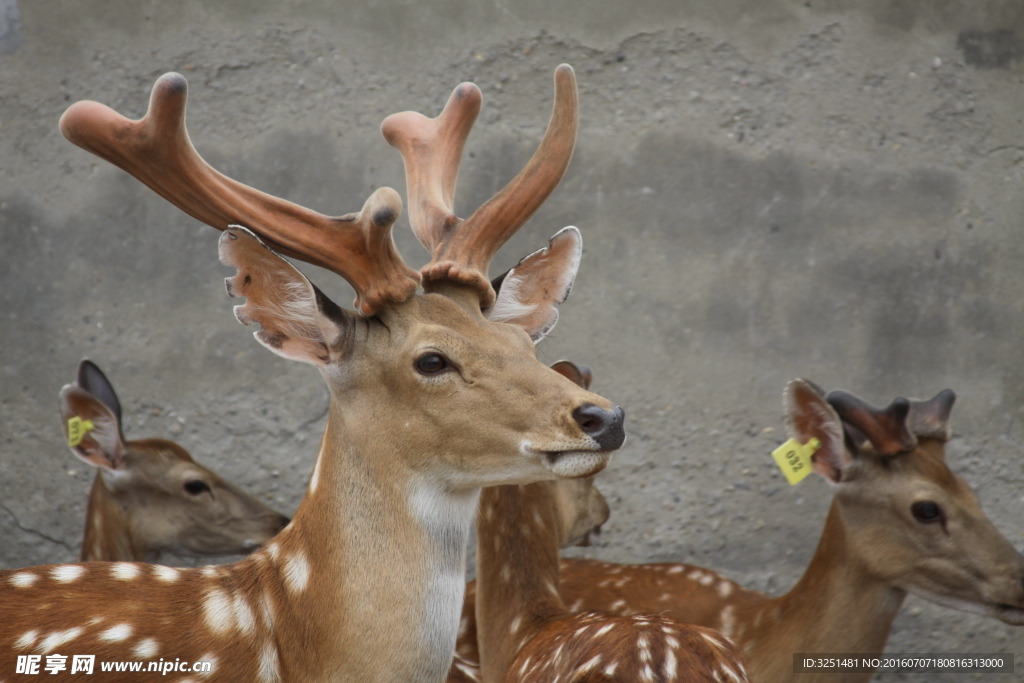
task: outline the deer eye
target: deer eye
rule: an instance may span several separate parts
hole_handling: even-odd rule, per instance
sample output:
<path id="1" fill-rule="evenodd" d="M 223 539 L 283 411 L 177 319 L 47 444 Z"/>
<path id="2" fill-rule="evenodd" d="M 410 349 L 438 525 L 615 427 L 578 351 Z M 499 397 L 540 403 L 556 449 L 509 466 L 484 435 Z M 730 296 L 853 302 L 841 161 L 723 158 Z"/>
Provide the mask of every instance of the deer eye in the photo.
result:
<path id="1" fill-rule="evenodd" d="M 931 524 L 941 521 L 942 515 L 942 511 L 939 505 L 931 501 L 920 501 L 912 504 L 911 509 L 912 514 L 917 522 L 924 524 Z"/>
<path id="2" fill-rule="evenodd" d="M 211 492 L 210 487 L 204 482 L 200 480 L 189 480 L 184 483 L 183 488 L 189 495 L 197 496 L 205 492 Z"/>
<path id="3" fill-rule="evenodd" d="M 449 365 L 448 361 L 441 355 L 435 352 L 428 352 L 419 357 L 415 363 L 416 370 L 421 374 L 427 376 L 436 375 L 448 369 Z"/>

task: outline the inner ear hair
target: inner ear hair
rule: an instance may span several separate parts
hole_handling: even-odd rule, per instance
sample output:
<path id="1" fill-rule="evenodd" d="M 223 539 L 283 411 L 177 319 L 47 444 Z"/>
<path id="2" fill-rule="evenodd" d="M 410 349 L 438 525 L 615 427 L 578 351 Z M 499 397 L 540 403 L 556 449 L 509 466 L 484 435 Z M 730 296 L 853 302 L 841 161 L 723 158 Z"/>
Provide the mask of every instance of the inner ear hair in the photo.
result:
<path id="1" fill-rule="evenodd" d="M 947 442 L 951 437 L 951 430 L 949 424 L 950 414 L 957 397 L 953 390 L 945 389 L 928 400 L 910 399 L 909 422 L 909 427 L 914 436 L 921 438 L 932 438 Z"/>

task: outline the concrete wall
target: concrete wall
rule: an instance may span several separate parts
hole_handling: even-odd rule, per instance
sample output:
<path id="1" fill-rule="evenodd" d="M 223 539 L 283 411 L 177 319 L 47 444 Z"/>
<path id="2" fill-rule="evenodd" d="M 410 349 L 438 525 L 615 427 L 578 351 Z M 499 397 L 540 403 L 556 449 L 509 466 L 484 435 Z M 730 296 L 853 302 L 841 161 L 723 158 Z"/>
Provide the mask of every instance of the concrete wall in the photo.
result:
<path id="1" fill-rule="evenodd" d="M 1017 2 L 709 0 L 411 2 L 245 1 L 0 0 L 0 568 L 61 561 L 76 556 L 90 474 L 63 446 L 55 398 L 84 356 L 106 368 L 122 395 L 129 437 L 165 436 L 287 513 L 296 509 L 325 423 L 326 389 L 314 370 L 267 353 L 233 318 L 216 255 L 217 233 L 185 216 L 131 178 L 67 143 L 57 132 L 58 117 L 72 101 L 94 98 L 134 117 L 144 112 L 153 80 L 173 69 L 190 79 L 189 128 L 197 148 L 215 166 L 246 183 L 328 213 L 352 212 L 380 184 L 404 188 L 400 158 L 377 133 L 383 116 L 406 108 L 436 113 L 456 83 L 472 79 L 485 91 L 485 107 L 467 148 L 457 205 L 465 216 L 512 176 L 533 151 L 550 113 L 552 69 L 562 61 L 575 66 L 580 86 L 581 126 L 576 156 L 561 187 L 500 255 L 492 272 L 505 268 L 567 223 L 581 227 L 587 248 L 581 272 L 557 330 L 540 348 L 541 359 L 570 358 L 594 367 L 596 389 L 627 408 L 630 441 L 600 481 L 614 508 L 602 542 L 586 554 L 616 561 L 685 560 L 710 566 L 762 590 L 783 592 L 798 578 L 815 546 L 831 494 L 818 477 L 790 489 L 775 470 L 768 453 L 783 439 L 781 392 L 787 380 L 800 375 L 883 404 L 897 395 L 928 396 L 947 386 L 959 392 L 949 462 L 976 487 L 991 517 L 1019 548 L 1024 547 L 1024 399 L 1022 186 L 1024 182 L 1024 4 Z M 895 626 L 891 652 L 1007 652 L 1024 655 L 1022 631 L 910 598 Z M 397 242 L 412 266 L 426 261 L 402 217 Z M 310 277 L 342 304 L 352 297 L 338 277 L 315 271 Z M 961 676 L 882 676 L 878 680 L 963 680 Z"/>

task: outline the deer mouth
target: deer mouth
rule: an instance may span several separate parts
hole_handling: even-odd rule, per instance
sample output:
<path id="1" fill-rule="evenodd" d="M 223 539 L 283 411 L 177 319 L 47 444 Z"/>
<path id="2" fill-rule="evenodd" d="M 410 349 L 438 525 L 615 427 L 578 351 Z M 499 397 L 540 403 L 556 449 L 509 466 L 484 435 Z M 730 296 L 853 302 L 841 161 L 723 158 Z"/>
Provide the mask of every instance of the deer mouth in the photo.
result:
<path id="1" fill-rule="evenodd" d="M 565 451 L 537 451 L 542 457 L 543 464 L 560 478 L 578 478 L 592 476 L 606 468 L 611 456 L 611 451 L 583 450 L 567 450 Z"/>
<path id="2" fill-rule="evenodd" d="M 1024 624 L 1024 608 L 1002 603 L 993 606 L 994 611 L 993 616 L 1001 621 L 1008 624 L 1020 626 Z"/>

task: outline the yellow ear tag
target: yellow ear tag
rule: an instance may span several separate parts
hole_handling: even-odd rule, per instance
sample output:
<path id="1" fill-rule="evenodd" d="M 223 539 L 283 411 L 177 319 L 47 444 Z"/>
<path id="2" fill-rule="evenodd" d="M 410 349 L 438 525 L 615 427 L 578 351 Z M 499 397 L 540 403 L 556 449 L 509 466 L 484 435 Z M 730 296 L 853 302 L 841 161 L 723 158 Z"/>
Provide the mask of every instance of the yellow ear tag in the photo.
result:
<path id="1" fill-rule="evenodd" d="M 68 445 L 73 448 L 79 445 L 88 432 L 92 431 L 95 427 L 94 423 L 88 419 L 84 420 L 77 416 L 68 419 Z"/>
<path id="2" fill-rule="evenodd" d="M 811 456 L 822 446 L 817 438 L 811 438 L 807 444 L 801 444 L 794 439 L 789 440 L 773 451 L 772 456 L 790 484 L 796 485 L 812 472 Z"/>

